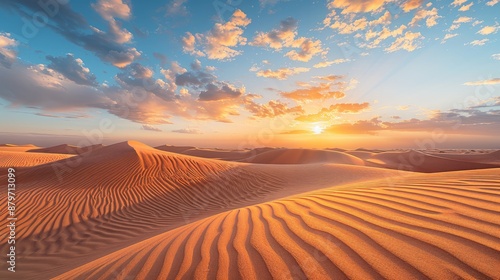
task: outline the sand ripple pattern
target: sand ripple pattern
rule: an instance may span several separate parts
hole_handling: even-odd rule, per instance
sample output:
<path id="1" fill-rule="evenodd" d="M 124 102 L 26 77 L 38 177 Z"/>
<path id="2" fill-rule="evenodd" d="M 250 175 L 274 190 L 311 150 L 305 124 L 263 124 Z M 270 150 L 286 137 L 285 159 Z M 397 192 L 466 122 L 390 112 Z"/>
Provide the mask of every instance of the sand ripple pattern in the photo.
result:
<path id="1" fill-rule="evenodd" d="M 307 194 L 241 208 L 221 213 L 169 231 L 81 266 L 59 276 L 54 279 L 500 279 L 500 172 L 496 169 L 437 174 L 430 176 L 414 176 L 402 182 L 389 186 L 377 181 L 340 188 L 331 188 Z"/>
<path id="2" fill-rule="evenodd" d="M 134 143 L 124 143 L 100 149 L 98 153 L 82 157 L 78 156 L 61 161 L 32 168 L 18 173 L 17 208 L 17 219 L 23 223 L 17 229 L 17 237 L 19 261 L 23 266 L 17 276 L 27 279 L 38 279 L 41 272 L 54 269 L 69 269 L 68 260 L 98 254 L 104 255 L 144 239 L 213 214 L 258 202 L 268 193 L 282 188 L 282 180 L 262 171 L 256 172 L 244 165 L 197 158 L 162 152 Z M 6 205 L 6 186 L 0 185 L 0 205 Z M 54 168 L 66 170 L 59 178 L 54 174 Z M 7 227 L 1 227 L 0 236 L 7 236 Z M 1 243 L 0 251 L 5 253 L 7 244 Z M 6 214 L 3 210 L 0 219 L 6 221 Z M 7 182 L 5 175 L 0 177 L 1 182 Z M 71 166 L 75 168 L 64 169 Z"/>

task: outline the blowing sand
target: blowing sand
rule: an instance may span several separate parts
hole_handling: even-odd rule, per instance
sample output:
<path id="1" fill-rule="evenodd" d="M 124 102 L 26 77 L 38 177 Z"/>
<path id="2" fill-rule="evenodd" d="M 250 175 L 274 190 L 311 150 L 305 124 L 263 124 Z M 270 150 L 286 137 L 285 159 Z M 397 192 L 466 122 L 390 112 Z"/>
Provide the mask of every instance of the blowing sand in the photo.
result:
<path id="1" fill-rule="evenodd" d="M 84 154 L 70 155 L 1 150 L 0 166 L 9 166 L 15 159 L 26 167 L 17 174 L 19 187 L 17 191 L 18 210 L 17 217 L 24 225 L 17 230 L 18 271 L 13 278 L 2 261 L 0 279 L 316 279 L 500 279 L 500 169 L 490 160 L 495 154 L 486 157 L 487 162 L 426 155 L 426 165 L 422 172 L 432 172 L 446 159 L 447 170 L 472 169 L 429 174 L 391 169 L 406 152 L 395 155 L 377 151 L 331 151 L 267 149 L 256 153 L 249 151 L 246 159 L 241 151 L 210 151 L 195 149 L 208 157 L 224 154 L 226 161 L 174 153 L 152 148 L 139 142 L 127 141 Z M 6 175 L 0 176 L 2 206 L 6 204 Z M 54 156 L 42 163 L 35 161 L 40 155 Z M 7 244 L 2 240 L 0 248 L 5 253 Z M 7 228 L 1 227 L 0 235 L 6 236 Z M 176 152 L 188 150 L 168 148 Z M 3 211 L 0 218 L 7 220 Z"/>

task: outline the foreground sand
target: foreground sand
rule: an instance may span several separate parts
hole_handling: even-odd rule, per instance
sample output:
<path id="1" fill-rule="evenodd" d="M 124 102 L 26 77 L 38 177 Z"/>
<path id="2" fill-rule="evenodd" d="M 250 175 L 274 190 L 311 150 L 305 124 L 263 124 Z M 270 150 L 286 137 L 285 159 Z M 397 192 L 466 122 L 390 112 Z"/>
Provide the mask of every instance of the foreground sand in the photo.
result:
<path id="1" fill-rule="evenodd" d="M 328 155 L 326 162 L 314 160 L 309 164 L 256 164 L 229 162 L 181 155 L 157 150 L 137 142 L 126 142 L 99 149 L 98 153 L 79 155 L 28 168 L 19 173 L 18 218 L 24 225 L 17 231 L 19 264 L 15 279 L 187 279 L 306 279 L 500 279 L 500 168 L 427 174 L 421 174 L 363 166 L 359 159 L 363 155 Z M 13 274 L 6 274 L 5 264 L 1 264 L 0 279 L 11 279 Z M 315 159 L 315 153 L 301 152 L 307 160 Z M 54 166 L 65 171 L 54 176 Z M 5 188 L 2 184 L 1 199 L 5 203 Z M 6 228 L 0 228 L 0 235 L 6 236 Z M 0 250 L 5 251 L 5 243 L 0 243 Z M 331 163 L 339 159 L 344 164 Z M 5 176 L 0 176 L 0 182 L 5 182 Z"/>

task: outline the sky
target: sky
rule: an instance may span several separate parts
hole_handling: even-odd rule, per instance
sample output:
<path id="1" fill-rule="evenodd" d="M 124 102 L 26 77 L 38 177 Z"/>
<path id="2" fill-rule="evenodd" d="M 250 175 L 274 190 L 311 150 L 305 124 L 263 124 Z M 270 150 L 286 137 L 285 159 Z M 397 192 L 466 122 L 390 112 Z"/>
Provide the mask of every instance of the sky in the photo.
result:
<path id="1" fill-rule="evenodd" d="M 423 0 L 350 0 L 307 1 L 293 0 L 224 0 L 204 1 L 182 0 L 156 1 L 100 0 L 92 1 L 43 0 L 0 0 L 0 142 L 46 146 L 64 143 L 79 145 L 137 140 L 152 145 L 192 145 L 201 147 L 248 148 L 267 146 L 317 148 L 406 148 L 421 149 L 444 148 L 500 148 L 500 0 L 427 1 Z"/>

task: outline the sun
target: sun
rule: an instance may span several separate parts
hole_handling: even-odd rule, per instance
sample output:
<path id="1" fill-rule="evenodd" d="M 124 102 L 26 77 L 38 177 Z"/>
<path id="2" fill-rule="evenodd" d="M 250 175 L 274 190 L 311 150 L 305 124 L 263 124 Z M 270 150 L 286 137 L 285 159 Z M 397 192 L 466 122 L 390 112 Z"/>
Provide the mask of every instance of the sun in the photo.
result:
<path id="1" fill-rule="evenodd" d="M 324 129 L 319 125 L 315 125 L 312 129 L 313 133 L 316 134 L 320 134 L 322 133 Z"/>

